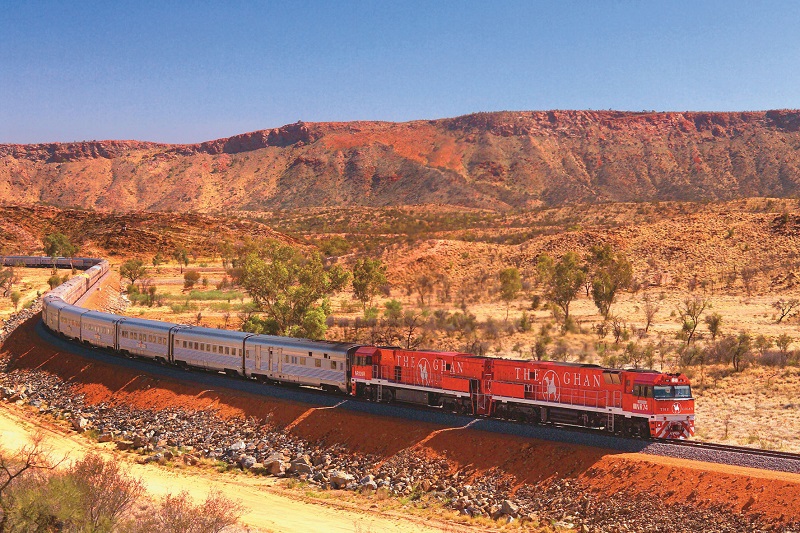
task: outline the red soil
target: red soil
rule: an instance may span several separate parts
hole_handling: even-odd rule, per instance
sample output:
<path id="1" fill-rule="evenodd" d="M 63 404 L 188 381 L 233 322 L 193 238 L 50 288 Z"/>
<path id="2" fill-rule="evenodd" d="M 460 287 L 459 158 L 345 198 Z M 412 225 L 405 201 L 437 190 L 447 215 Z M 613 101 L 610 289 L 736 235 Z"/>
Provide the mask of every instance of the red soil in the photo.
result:
<path id="1" fill-rule="evenodd" d="M 14 356 L 13 365 L 18 368 L 37 368 L 52 372 L 74 384 L 90 403 L 123 403 L 144 408 L 180 407 L 201 409 L 214 408 L 224 417 L 251 416 L 263 419 L 270 416 L 273 423 L 313 442 L 343 444 L 354 451 L 390 456 L 405 448 L 414 448 L 423 453 L 448 459 L 456 466 L 466 466 L 481 471 L 496 468 L 515 477 L 519 483 L 537 483 L 564 477 L 580 479 L 601 495 L 626 490 L 658 495 L 666 501 L 688 503 L 703 508 L 722 505 L 734 512 L 756 513 L 777 525 L 800 519 L 800 511 L 795 504 L 800 498 L 800 475 L 765 471 L 634 454 L 619 454 L 606 450 L 539 441 L 466 429 L 451 429 L 433 425 L 349 412 L 327 408 L 311 408 L 299 403 L 225 390 L 204 390 L 188 381 L 184 382 L 133 372 L 61 352 L 34 333 L 37 316 L 19 328 L 2 347 Z"/>

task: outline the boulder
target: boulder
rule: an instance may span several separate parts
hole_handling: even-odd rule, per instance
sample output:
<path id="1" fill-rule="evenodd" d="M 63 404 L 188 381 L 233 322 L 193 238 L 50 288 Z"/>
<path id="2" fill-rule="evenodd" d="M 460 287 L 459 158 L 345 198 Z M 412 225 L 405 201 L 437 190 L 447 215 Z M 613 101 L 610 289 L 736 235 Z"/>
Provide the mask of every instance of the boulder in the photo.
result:
<path id="1" fill-rule="evenodd" d="M 313 470 L 311 466 L 307 460 L 296 459 L 290 463 L 289 472 L 301 475 L 306 474 L 312 474 Z"/>
<path id="2" fill-rule="evenodd" d="M 343 472 L 339 471 L 330 471 L 330 482 L 334 488 L 344 488 L 350 483 L 354 481 L 354 476 L 348 473 Z"/>
<path id="3" fill-rule="evenodd" d="M 501 510 L 502 514 L 505 514 L 514 517 L 516 517 L 519 512 L 519 506 L 509 500 L 504 500 L 502 503 Z"/>
<path id="4" fill-rule="evenodd" d="M 256 458 L 250 455 L 241 455 L 238 460 L 239 465 L 244 469 L 251 469 L 257 463 Z"/>

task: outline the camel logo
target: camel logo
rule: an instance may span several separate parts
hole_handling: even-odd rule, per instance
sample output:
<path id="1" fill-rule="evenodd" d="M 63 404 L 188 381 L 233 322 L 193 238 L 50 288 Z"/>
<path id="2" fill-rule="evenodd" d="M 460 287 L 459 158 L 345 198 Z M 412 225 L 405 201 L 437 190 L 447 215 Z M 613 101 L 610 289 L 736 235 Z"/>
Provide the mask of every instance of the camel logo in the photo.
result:
<path id="1" fill-rule="evenodd" d="M 560 400 L 560 381 L 555 371 L 551 370 L 545 373 L 542 380 L 544 389 L 543 394 L 545 400 L 556 402 Z"/>
<path id="2" fill-rule="evenodd" d="M 428 386 L 429 384 L 430 373 L 429 364 L 427 360 L 423 359 L 418 366 L 418 372 L 420 384 L 425 385 L 423 386 Z"/>
<path id="3" fill-rule="evenodd" d="M 678 412 L 679 414 L 681 410 L 680 405 L 679 403 L 675 402 L 672 407 L 673 412 L 677 414 Z"/>

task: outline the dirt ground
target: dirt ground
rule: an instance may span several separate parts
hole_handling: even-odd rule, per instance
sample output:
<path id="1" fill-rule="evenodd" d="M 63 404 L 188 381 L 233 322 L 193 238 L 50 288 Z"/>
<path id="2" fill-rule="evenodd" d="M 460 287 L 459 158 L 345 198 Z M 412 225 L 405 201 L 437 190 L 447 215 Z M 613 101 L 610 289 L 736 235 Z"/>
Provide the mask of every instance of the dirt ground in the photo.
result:
<path id="1" fill-rule="evenodd" d="M 185 491 L 196 501 L 201 501 L 212 491 L 219 491 L 232 500 L 239 501 L 247 509 L 240 522 L 255 531 L 297 533 L 320 531 L 343 533 L 374 531 L 398 533 L 411 533 L 456 532 L 461 530 L 457 525 L 412 517 L 368 508 L 368 501 L 362 506 L 332 498 L 325 500 L 305 496 L 295 491 L 283 489 L 276 479 L 241 475 L 221 475 L 198 469 L 186 470 L 138 464 L 124 458 L 120 452 L 113 451 L 111 447 L 94 443 L 61 427 L 43 420 L 31 412 L 8 404 L 0 404 L 0 447 L 12 453 L 29 444 L 33 436 L 39 434 L 45 437 L 43 444 L 53 458 L 68 457 L 63 466 L 81 458 L 90 451 L 98 451 L 108 458 L 124 461 L 129 474 L 141 479 L 152 497 L 159 497 Z"/>

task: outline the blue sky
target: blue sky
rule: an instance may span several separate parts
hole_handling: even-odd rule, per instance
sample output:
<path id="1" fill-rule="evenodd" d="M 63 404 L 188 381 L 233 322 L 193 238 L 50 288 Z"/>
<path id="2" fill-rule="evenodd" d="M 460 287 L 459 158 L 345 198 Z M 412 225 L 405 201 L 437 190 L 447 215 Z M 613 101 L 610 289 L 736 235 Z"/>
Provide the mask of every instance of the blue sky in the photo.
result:
<path id="1" fill-rule="evenodd" d="M 800 2 L 519 1 L 449 2 L 442 1 L 286 2 L 22 2 L 0 0 L 0 144 L 101 139 L 135 139 L 165 142 L 197 142 L 298 121 L 405 120 L 447 117 L 480 111 L 565 109 L 748 110 L 800 107 Z"/>

